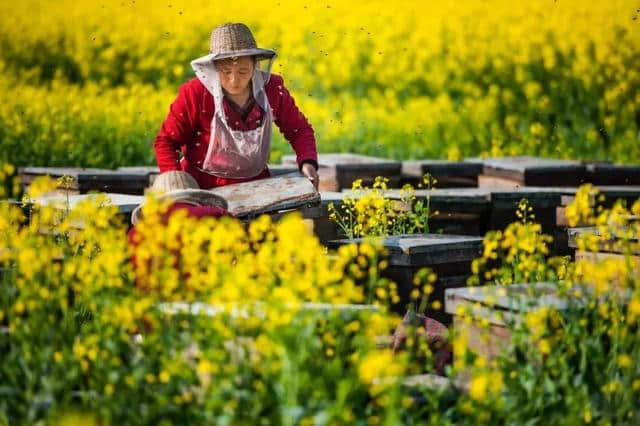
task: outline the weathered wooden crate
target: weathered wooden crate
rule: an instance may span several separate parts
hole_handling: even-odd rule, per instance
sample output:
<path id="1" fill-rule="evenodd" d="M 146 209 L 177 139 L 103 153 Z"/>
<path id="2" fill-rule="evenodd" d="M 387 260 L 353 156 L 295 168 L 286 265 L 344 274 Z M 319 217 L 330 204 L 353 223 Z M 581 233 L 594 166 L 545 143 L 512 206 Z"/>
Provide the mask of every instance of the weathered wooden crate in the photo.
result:
<path id="1" fill-rule="evenodd" d="M 490 360 L 500 354 L 511 341 L 511 326 L 518 324 L 522 321 L 526 312 L 545 307 L 563 310 L 568 306 L 569 300 L 559 296 L 556 285 L 547 283 L 515 284 L 507 286 L 494 286 L 472 287 L 449 289 L 445 290 L 445 311 L 453 317 L 453 327 L 455 332 L 464 334 L 467 338 L 468 347 L 474 352 Z M 465 320 L 460 313 L 471 317 L 471 321 Z"/>
<path id="2" fill-rule="evenodd" d="M 481 161 L 483 165 L 483 172 L 478 178 L 478 187 L 499 187 L 514 188 L 522 186 L 552 186 L 556 187 L 563 186 L 577 186 L 585 181 L 586 167 L 578 161 L 560 160 L 527 156 L 514 156 L 512 157 L 486 158 L 481 160 L 475 159 L 471 161 Z"/>
<path id="3" fill-rule="evenodd" d="M 383 176 L 389 178 L 388 187 L 398 187 L 401 179 L 401 163 L 396 161 L 367 156 L 348 153 L 329 153 L 318 155 L 318 162 L 319 168 L 318 173 L 320 178 L 319 191 L 339 191 L 343 189 L 351 188 L 353 182 L 358 179 L 363 179 L 363 185 L 371 186 L 377 176 Z M 292 155 L 282 157 L 282 165 L 289 165 L 296 164 L 296 157 Z"/>
<path id="4" fill-rule="evenodd" d="M 593 163 L 585 163 L 586 171 L 585 181 L 598 185 L 640 185 L 640 165 L 626 165 L 614 164 L 606 162 L 597 162 Z"/>
<path id="5" fill-rule="evenodd" d="M 529 283 L 527 284 L 514 284 L 506 286 L 490 286 L 447 289 L 445 293 L 445 309 L 447 313 L 453 316 L 453 327 L 455 332 L 464 334 L 467 338 L 467 345 L 474 352 L 490 360 L 499 355 L 511 342 L 512 334 L 512 327 L 521 324 L 525 317 L 526 313 L 543 308 L 548 308 L 560 311 L 566 310 L 571 306 L 582 308 L 585 304 L 585 298 L 572 295 L 561 295 L 556 284 L 550 283 Z M 615 289 L 616 296 L 623 304 L 629 300 L 631 293 L 628 289 Z M 590 292 L 589 286 L 580 286 L 582 295 Z M 470 321 L 463 316 L 470 317 Z"/>
<path id="6" fill-rule="evenodd" d="M 470 264 L 473 259 L 480 256 L 482 247 L 482 238 L 467 236 L 434 234 L 415 234 L 384 237 L 377 240 L 387 249 L 389 267 L 383 272 L 386 277 L 397 283 L 400 301 L 393 309 L 404 314 L 407 304 L 411 302 L 410 295 L 413 285 L 414 274 L 423 267 L 430 267 L 438 276 L 434 290 L 430 298 L 430 302 L 437 300 L 444 306 L 444 289 L 449 288 L 460 287 L 466 285 L 466 281 L 471 274 Z M 426 315 L 446 324 L 450 323 L 451 318 L 441 310 L 429 310 Z M 354 243 L 362 243 L 364 238 L 335 240 L 328 243 L 329 248 L 337 248 L 343 245 Z"/>
<path id="7" fill-rule="evenodd" d="M 414 160 L 402 162 L 402 177 L 403 183 L 409 183 L 415 186 L 422 181 L 423 176 L 429 174 L 437 180 L 435 188 L 443 188 L 478 187 L 478 175 L 482 173 L 483 167 L 482 162 L 466 161 L 461 161 L 431 160 Z"/>
<path id="8" fill-rule="evenodd" d="M 71 193 L 82 194 L 94 191 L 138 195 L 142 195 L 146 187 L 148 187 L 150 180 L 150 175 L 147 171 L 131 170 L 116 170 L 85 168 L 30 167 L 26 167 L 19 170 L 22 185 L 25 189 L 36 177 L 48 175 L 54 178 L 58 178 L 64 176 L 71 176 L 71 181 L 69 191 Z"/>

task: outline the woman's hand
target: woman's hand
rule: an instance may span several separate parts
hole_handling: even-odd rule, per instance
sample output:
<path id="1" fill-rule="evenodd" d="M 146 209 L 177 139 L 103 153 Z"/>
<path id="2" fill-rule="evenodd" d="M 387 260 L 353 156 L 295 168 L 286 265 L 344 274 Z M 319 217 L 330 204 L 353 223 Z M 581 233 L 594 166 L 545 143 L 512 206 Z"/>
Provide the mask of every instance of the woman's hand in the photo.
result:
<path id="1" fill-rule="evenodd" d="M 301 173 L 311 181 L 317 192 L 318 188 L 319 182 L 319 177 L 315 168 L 312 164 L 308 163 L 306 163 L 302 165 Z"/>

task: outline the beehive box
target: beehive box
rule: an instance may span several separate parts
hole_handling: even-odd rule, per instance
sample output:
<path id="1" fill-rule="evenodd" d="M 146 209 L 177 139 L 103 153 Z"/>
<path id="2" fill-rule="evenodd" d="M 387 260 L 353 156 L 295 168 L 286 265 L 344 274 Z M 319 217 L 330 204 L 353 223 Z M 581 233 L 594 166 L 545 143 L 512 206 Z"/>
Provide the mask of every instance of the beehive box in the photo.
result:
<path id="1" fill-rule="evenodd" d="M 525 317 L 526 313 L 543 308 L 548 308 L 563 312 L 572 305 L 579 308 L 585 305 L 585 299 L 581 296 L 560 294 L 556 283 L 522 283 L 505 286 L 490 286 L 447 289 L 445 293 L 445 311 L 453 316 L 453 327 L 455 332 L 464 334 L 467 338 L 468 347 L 474 352 L 490 360 L 500 354 L 511 341 L 512 327 L 521 324 Z M 628 289 L 617 289 L 617 297 L 624 303 L 629 300 L 631 293 Z M 582 294 L 586 294 L 590 291 L 588 286 L 579 286 Z"/>
<path id="2" fill-rule="evenodd" d="M 520 200 L 526 199 L 534 217 L 533 221 L 540 224 L 543 233 L 554 237 L 554 242 L 551 248 L 555 254 L 566 254 L 566 231 L 557 227 L 556 222 L 557 207 L 561 205 L 563 195 L 574 194 L 577 188 L 573 187 L 521 187 L 509 189 L 491 188 L 491 211 L 488 224 L 488 229 L 497 230 L 506 228 L 509 224 L 520 220 L 516 214 Z"/>
<path id="3" fill-rule="evenodd" d="M 22 185 L 25 189 L 36 178 L 40 176 L 50 176 L 53 178 L 58 178 L 64 176 L 71 176 L 71 182 L 67 192 L 75 194 L 84 194 L 92 191 L 114 193 L 137 195 L 142 195 L 149 184 L 150 180 L 150 175 L 147 171 L 131 170 L 116 170 L 85 168 L 28 167 L 19 170 Z"/>
<path id="4" fill-rule="evenodd" d="M 430 302 L 438 300 L 444 307 L 444 289 L 449 288 L 460 287 L 466 285 L 466 281 L 471 274 L 470 264 L 473 259 L 480 256 L 482 247 L 482 238 L 467 236 L 434 234 L 415 234 L 384 237 L 377 240 L 387 249 L 389 267 L 383 272 L 386 277 L 397 283 L 400 302 L 393 308 L 398 312 L 404 314 L 407 304 L 411 301 L 410 293 L 413 288 L 413 277 L 418 270 L 424 267 L 430 267 L 438 276 L 434 291 L 431 295 Z M 429 310 L 426 315 L 446 324 L 450 323 L 451 318 L 441 310 Z M 363 243 L 363 238 L 335 240 L 328 243 L 329 248 L 337 248 L 343 245 L 354 243 Z"/>
<path id="5" fill-rule="evenodd" d="M 556 208 L 556 241 L 555 245 L 559 254 L 574 254 L 574 249 L 569 246 L 568 235 L 569 223 L 566 214 L 567 206 L 574 201 L 575 196 L 571 194 L 566 194 L 561 196 L 561 205 Z M 622 200 L 629 208 L 640 196 L 640 186 L 631 186 L 602 185 L 598 186 L 599 194 L 605 198 L 597 203 L 609 208 L 618 200 Z M 574 227 L 583 227 L 588 224 L 578 223 Z"/>
<path id="6" fill-rule="evenodd" d="M 318 173 L 320 178 L 319 191 L 338 191 L 351 188 L 354 181 L 358 179 L 363 179 L 363 185 L 371 186 L 377 176 L 383 176 L 389 178 L 388 187 L 398 187 L 401 179 L 401 163 L 396 161 L 362 155 L 347 153 L 329 153 L 318 155 L 318 164 L 319 168 Z M 292 155 L 282 157 L 282 165 L 296 165 L 296 157 Z"/>
<path id="7" fill-rule="evenodd" d="M 402 161 L 402 175 L 403 183 L 409 183 L 415 186 L 422 181 L 423 177 L 428 174 L 436 179 L 435 188 L 443 188 L 478 187 L 478 175 L 482 173 L 483 167 L 482 162 L 464 161 L 459 162 L 443 160 L 412 160 L 412 161 Z"/>
<path id="8" fill-rule="evenodd" d="M 478 187 L 498 187 L 515 188 L 523 186 L 570 186 L 577 186 L 585 181 L 586 169 L 584 165 L 578 161 L 560 160 L 527 156 L 488 158 L 480 160 L 476 159 L 470 161 L 481 161 L 483 165 L 483 172 L 478 178 Z"/>
<path id="9" fill-rule="evenodd" d="M 526 312 L 543 307 L 550 307 L 560 310 L 566 309 L 569 301 L 558 295 L 557 287 L 553 284 L 547 283 L 537 283 L 535 284 L 514 284 L 507 286 L 492 286 L 457 288 L 445 290 L 445 312 L 453 316 L 453 327 L 455 331 L 466 336 L 469 349 L 489 360 L 495 358 L 509 343 L 511 339 L 511 326 L 520 323 L 523 319 Z M 470 316 L 471 321 L 464 320 L 463 314 Z"/>

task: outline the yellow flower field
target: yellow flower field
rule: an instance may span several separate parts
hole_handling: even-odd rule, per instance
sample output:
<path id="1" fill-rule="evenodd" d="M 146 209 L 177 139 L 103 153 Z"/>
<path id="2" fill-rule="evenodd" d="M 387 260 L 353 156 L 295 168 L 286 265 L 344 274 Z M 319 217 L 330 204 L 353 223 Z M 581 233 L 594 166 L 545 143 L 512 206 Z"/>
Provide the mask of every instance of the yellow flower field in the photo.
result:
<path id="1" fill-rule="evenodd" d="M 640 61 L 640 4 L 633 0 L 582 3 L 576 0 L 518 2 L 469 0 L 438 4 L 420 4 L 412 1 L 380 2 L 280 1 L 209 3 L 193 1 L 56 1 L 29 0 L 16 3 L 0 3 L 0 84 L 3 101 L 0 105 L 0 159 L 17 164 L 111 166 L 154 162 L 151 144 L 181 84 L 194 76 L 189 61 L 207 53 L 209 34 L 214 26 L 227 21 L 245 22 L 252 28 L 260 45 L 274 48 L 280 53 L 273 70 L 280 74 L 316 130 L 320 151 L 353 151 L 398 158 L 421 157 L 461 158 L 468 155 L 527 153 L 560 157 L 610 159 L 626 162 L 640 162 L 640 72 L 637 65 Z M 280 136 L 274 145 L 273 160 L 290 150 Z"/>

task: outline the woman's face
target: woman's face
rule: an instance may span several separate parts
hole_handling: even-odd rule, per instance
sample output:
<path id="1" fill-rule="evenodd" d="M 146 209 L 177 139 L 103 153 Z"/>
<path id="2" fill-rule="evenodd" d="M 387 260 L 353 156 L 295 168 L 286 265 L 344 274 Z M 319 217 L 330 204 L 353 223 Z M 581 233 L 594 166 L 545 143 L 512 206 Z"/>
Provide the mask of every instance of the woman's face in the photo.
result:
<path id="1" fill-rule="evenodd" d="M 220 78 L 222 87 L 231 95 L 239 95 L 244 93 L 247 89 L 253 75 L 255 65 L 253 59 L 245 56 L 246 57 L 240 57 L 235 60 L 227 59 L 216 62 L 216 68 L 218 71 Z"/>

